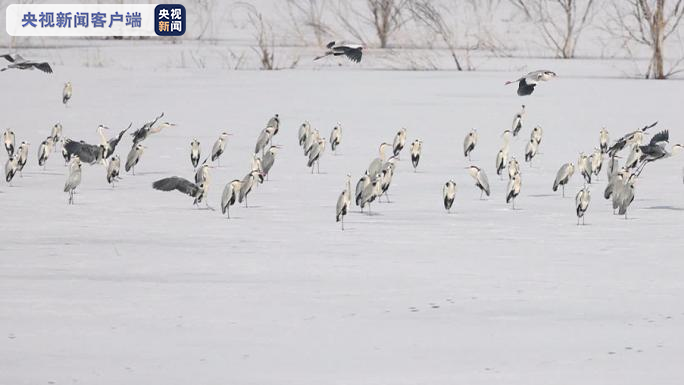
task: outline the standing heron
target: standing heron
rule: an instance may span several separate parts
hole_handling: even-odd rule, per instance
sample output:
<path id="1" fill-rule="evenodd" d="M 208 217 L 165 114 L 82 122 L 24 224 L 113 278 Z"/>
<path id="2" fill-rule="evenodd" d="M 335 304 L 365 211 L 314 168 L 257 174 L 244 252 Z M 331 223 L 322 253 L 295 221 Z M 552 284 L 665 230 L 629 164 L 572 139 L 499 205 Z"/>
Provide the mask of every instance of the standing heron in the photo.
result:
<path id="1" fill-rule="evenodd" d="M 604 199 L 611 199 L 615 191 L 619 191 L 622 186 L 624 185 L 624 181 L 628 179 L 630 174 L 626 169 L 622 168 L 619 171 L 609 177 L 609 180 L 604 191 Z"/>
<path id="2" fill-rule="evenodd" d="M 573 174 L 574 174 L 575 168 L 574 164 L 571 161 L 570 163 L 566 163 L 561 166 L 556 175 L 553 185 L 553 191 L 556 192 L 559 186 L 563 187 L 562 188 L 562 197 L 564 197 L 564 192 L 565 186 L 569 181 Z"/>
<path id="3" fill-rule="evenodd" d="M 267 180 L 270 170 L 274 164 L 276 154 L 281 147 L 277 145 L 272 145 L 265 153 L 260 163 L 260 167 L 261 173 L 265 175 Z"/>
<path id="4" fill-rule="evenodd" d="M 516 173 L 509 181 L 507 188 L 506 199 L 506 203 L 512 203 L 512 209 L 515 210 L 515 198 L 519 195 L 521 187 L 521 178 L 520 173 Z"/>
<path id="5" fill-rule="evenodd" d="M 318 140 L 317 145 L 313 147 L 312 151 L 309 154 L 309 158 L 306 166 L 311 168 L 311 172 L 313 175 L 314 167 L 314 163 L 317 169 L 317 173 L 320 173 L 320 158 L 324 151 L 325 147 L 325 139 L 322 138 Z"/>
<path id="6" fill-rule="evenodd" d="M 218 161 L 218 165 L 220 168 L 220 157 L 224 152 L 226 144 L 227 138 L 231 133 L 223 132 L 214 144 L 212 148 L 211 161 Z"/>
<path id="7" fill-rule="evenodd" d="M 602 168 L 604 155 L 600 148 L 596 148 L 593 153 L 589 158 L 592 172 L 597 179 Z"/>
<path id="8" fill-rule="evenodd" d="M 476 166 L 472 165 L 467 168 L 470 175 L 474 179 L 476 187 L 481 190 L 480 199 L 482 199 L 483 192 L 488 196 L 490 196 L 490 188 L 488 179 L 484 170 Z"/>
<path id="9" fill-rule="evenodd" d="M 356 185 L 355 190 L 355 204 L 360 207 L 361 207 L 361 212 L 363 212 L 363 206 L 361 205 L 363 192 L 367 186 L 371 184 L 371 179 L 367 172 L 359 180 Z"/>
<path id="10" fill-rule="evenodd" d="M 187 180 L 181 177 L 174 176 L 161 179 L 154 182 L 152 186 L 154 189 L 162 191 L 172 191 L 176 190 L 189 196 L 194 198 L 193 206 L 197 206 L 204 199 L 204 195 L 206 191 L 203 184 L 198 185 Z"/>
<path id="11" fill-rule="evenodd" d="M 249 173 L 242 179 L 238 199 L 239 204 L 244 200 L 245 202 L 245 207 L 248 207 L 247 196 L 251 191 L 257 179 L 262 177 L 261 172 L 257 170 L 253 170 Z"/>
<path id="12" fill-rule="evenodd" d="M 69 166 L 69 173 L 68 173 L 64 188 L 64 192 L 68 192 L 69 194 L 68 204 L 74 204 L 74 193 L 75 189 L 79 186 L 81 182 L 81 178 L 82 164 L 78 156 L 74 156 Z"/>
<path id="13" fill-rule="evenodd" d="M 65 106 L 66 106 L 69 100 L 71 99 L 72 95 L 72 83 L 69 81 L 67 81 L 64 86 L 62 96 L 62 101 Z"/>
<path id="14" fill-rule="evenodd" d="M 23 169 L 27 162 L 29 154 L 29 142 L 23 141 L 22 142 L 17 151 L 18 158 L 17 161 L 17 170 L 20 174 L 21 177 L 23 177 Z"/>
<path id="15" fill-rule="evenodd" d="M 78 156 L 82 163 L 94 164 L 103 160 L 103 156 L 106 150 L 102 145 L 94 145 L 86 143 L 82 141 L 75 141 L 65 138 L 62 147 L 62 153 L 66 162 L 69 162 L 72 156 Z"/>
<path id="16" fill-rule="evenodd" d="M 341 141 L 341 124 L 338 122 L 334 127 L 330 135 L 330 142 L 331 150 L 335 153 L 333 154 L 337 155 L 336 150 L 339 145 L 340 145 Z"/>
<path id="17" fill-rule="evenodd" d="M 199 185 L 201 183 L 205 182 L 209 177 L 209 169 L 210 167 L 208 163 L 207 165 L 207 161 L 205 158 L 205 160 L 201 166 L 197 169 L 194 177 L 195 183 Z"/>
<path id="18" fill-rule="evenodd" d="M 503 171 L 506 167 L 508 163 L 509 150 L 509 146 L 510 140 L 512 133 L 510 130 L 505 130 L 502 135 L 504 143 L 501 148 L 497 154 L 495 163 L 496 173 L 501 177 Z"/>
<path id="19" fill-rule="evenodd" d="M 15 135 L 13 131 L 9 128 L 7 128 L 3 134 L 3 140 L 8 156 L 12 156 L 14 154 L 15 144 Z"/>
<path id="20" fill-rule="evenodd" d="M 11 186 L 11 182 L 13 178 L 16 173 L 18 160 L 18 154 L 14 154 L 16 155 L 10 155 L 8 159 L 5 164 L 5 179 L 7 183 Z"/>
<path id="21" fill-rule="evenodd" d="M 602 127 L 599 134 L 599 139 L 600 149 L 602 153 L 606 153 L 608 151 L 609 135 L 608 130 L 604 127 Z"/>
<path id="22" fill-rule="evenodd" d="M 513 177 L 516 173 L 520 173 L 520 167 L 519 163 L 515 157 L 513 157 L 508 161 L 508 165 L 507 169 L 509 180 L 513 178 Z"/>
<path id="23" fill-rule="evenodd" d="M 374 159 L 370 164 L 367 170 L 369 175 L 375 175 L 381 172 L 386 158 L 385 149 L 391 146 L 389 143 L 383 142 L 379 147 L 379 157 Z"/>
<path id="24" fill-rule="evenodd" d="M 629 169 L 636 168 L 639 160 L 642 156 L 641 147 L 638 143 L 633 143 L 631 150 L 625 162 L 624 167 L 624 168 Z"/>
<path id="25" fill-rule="evenodd" d="M 588 157 L 582 151 L 578 160 L 578 169 L 586 182 L 586 183 L 591 184 L 592 169 L 592 165 Z"/>
<path id="26" fill-rule="evenodd" d="M 336 56 L 340 56 L 344 55 L 351 61 L 357 63 L 361 62 L 362 56 L 363 46 L 358 44 L 347 44 L 343 42 L 339 41 L 331 41 L 326 45 L 327 51 L 323 55 L 315 57 L 314 60 L 315 61 L 330 55 Z"/>
<path id="27" fill-rule="evenodd" d="M 457 190 L 456 183 L 452 180 L 448 180 L 445 184 L 443 188 L 443 199 L 444 207 L 449 214 L 453 204 Z"/>
<path id="28" fill-rule="evenodd" d="M 125 166 L 125 172 L 129 172 L 131 169 L 134 176 L 135 174 L 135 167 L 138 163 L 146 147 L 138 143 L 134 145 L 131 149 L 128 154 L 127 159 Z"/>
<path id="29" fill-rule="evenodd" d="M 298 132 L 298 137 L 299 145 L 303 147 L 307 141 L 308 136 L 311 134 L 311 126 L 309 122 L 308 121 L 304 121 L 300 126 Z"/>
<path id="30" fill-rule="evenodd" d="M 43 140 L 39 146 L 38 151 L 38 162 L 39 166 L 43 166 L 45 170 L 47 160 L 53 149 L 54 144 L 53 143 L 52 138 L 48 136 L 45 140 Z"/>
<path id="31" fill-rule="evenodd" d="M 582 225 L 586 224 L 584 216 L 588 208 L 591 198 L 589 188 L 590 187 L 586 186 L 576 194 L 575 203 L 577 219 L 577 225 L 579 225 L 580 217 L 582 220 Z"/>
<path id="32" fill-rule="evenodd" d="M 344 191 L 339 195 L 336 205 L 336 222 L 341 222 L 341 228 L 344 232 L 344 216 L 346 216 L 351 204 L 351 175 L 347 173 L 347 178 L 346 187 Z"/>
<path id="33" fill-rule="evenodd" d="M 393 151 L 393 155 L 398 157 L 405 144 L 406 138 L 406 128 L 401 128 L 396 134 L 393 141 L 392 147 Z"/>
<path id="34" fill-rule="evenodd" d="M 514 137 L 518 135 L 522 128 L 523 122 L 524 117 L 526 113 L 525 109 L 525 105 L 521 105 L 521 111 L 515 114 L 513 119 L 511 131 Z"/>
<path id="35" fill-rule="evenodd" d="M 631 174 L 622 187 L 618 193 L 613 196 L 617 198 L 618 215 L 624 215 L 624 218 L 627 219 L 627 211 L 629 207 L 634 200 L 635 196 L 635 186 L 637 179 L 637 174 Z"/>
<path id="36" fill-rule="evenodd" d="M 537 70 L 539 71 L 534 71 L 527 74 L 518 79 L 505 82 L 506 85 L 514 83 L 518 83 L 517 95 L 521 96 L 526 96 L 532 94 L 537 84 L 542 81 L 547 81 L 557 77 L 557 74 L 551 71 L 547 70 Z"/>
<path id="37" fill-rule="evenodd" d="M 57 123 L 52 127 L 50 137 L 52 139 L 53 145 L 56 145 L 61 141 L 63 128 L 61 123 Z"/>
<path id="38" fill-rule="evenodd" d="M 304 150 L 304 155 L 308 157 L 313 148 L 317 146 L 318 142 L 321 138 L 320 133 L 317 129 L 312 129 L 308 136 L 307 137 L 303 148 Z"/>
<path id="39" fill-rule="evenodd" d="M 279 129 L 280 121 L 279 114 L 276 113 L 273 117 L 271 117 L 267 123 L 267 127 L 272 127 L 273 129 L 273 136 L 274 136 L 278 133 Z"/>
<path id="40" fill-rule="evenodd" d="M 381 174 L 376 174 L 371 180 L 369 184 L 365 186 L 361 194 L 360 205 L 362 212 L 365 205 L 368 205 L 368 215 L 372 215 L 370 203 L 380 196 L 381 192 L 381 181 L 382 177 Z"/>
<path id="41" fill-rule="evenodd" d="M 392 156 L 386 163 L 381 173 L 380 182 L 381 182 L 380 187 L 380 196 L 377 198 L 380 203 L 380 199 L 383 194 L 385 195 L 388 203 L 391 203 L 388 194 L 388 190 L 391 184 L 393 176 L 395 164 L 395 160 L 399 158 Z"/>
<path id="42" fill-rule="evenodd" d="M 119 175 L 120 171 L 120 159 L 119 155 L 111 156 L 110 162 L 108 162 L 106 179 L 109 184 L 114 188 L 115 186 L 115 182 L 120 179 Z"/>
<path id="43" fill-rule="evenodd" d="M 538 144 L 534 139 L 530 139 L 527 144 L 525 152 L 525 161 L 530 163 L 530 167 L 533 159 L 536 155 L 538 150 Z"/>
<path id="44" fill-rule="evenodd" d="M 221 208 L 222 214 L 227 214 L 227 218 L 230 219 L 230 214 L 229 212 L 230 206 L 234 205 L 237 202 L 239 193 L 241 189 L 242 182 L 236 179 L 226 184 L 223 191 L 221 201 Z"/>
<path id="45" fill-rule="evenodd" d="M 541 142 L 543 135 L 543 130 L 540 125 L 536 125 L 533 129 L 530 135 L 530 139 L 535 141 L 537 144 L 537 146 L 539 146 Z"/>
<path id="46" fill-rule="evenodd" d="M 195 137 L 191 143 L 190 157 L 191 163 L 193 166 L 193 168 L 197 168 L 201 155 L 201 150 L 200 143 Z"/>
<path id="47" fill-rule="evenodd" d="M 411 157 L 412 164 L 415 172 L 417 171 L 417 167 L 419 163 L 421 155 L 422 149 L 422 140 L 418 139 L 417 139 L 412 142 L 410 149 Z"/>
<path id="48" fill-rule="evenodd" d="M 478 140 L 478 137 L 477 130 L 473 129 L 466 135 L 463 145 L 464 156 L 468 158 L 469 162 L 471 159 L 470 153 L 474 150 Z"/>
<path id="49" fill-rule="evenodd" d="M 264 149 L 266 145 L 270 142 L 271 138 L 274 134 L 275 130 L 275 127 L 270 127 L 270 126 L 263 129 L 260 133 L 257 139 L 254 152 L 256 154 L 260 152 L 263 154 Z"/>
<path id="50" fill-rule="evenodd" d="M 10 62 L 5 68 L 0 69 L 0 71 L 5 71 L 9 69 L 30 70 L 37 69 L 45 73 L 52 73 L 53 71 L 49 63 L 45 62 L 39 62 L 25 59 L 17 53 L 13 56 L 9 54 L 0 55 L 0 56 Z"/>

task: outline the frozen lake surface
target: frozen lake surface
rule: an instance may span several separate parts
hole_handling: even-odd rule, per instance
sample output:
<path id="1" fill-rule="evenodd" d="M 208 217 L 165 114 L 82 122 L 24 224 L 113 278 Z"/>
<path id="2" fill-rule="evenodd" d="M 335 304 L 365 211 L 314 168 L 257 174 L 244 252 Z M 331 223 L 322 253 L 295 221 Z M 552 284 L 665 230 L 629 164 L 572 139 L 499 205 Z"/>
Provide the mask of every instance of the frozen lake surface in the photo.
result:
<path id="1" fill-rule="evenodd" d="M 52 77 L 35 72 L 2 72 L 3 124 L 32 145 L 24 176 L 0 187 L 3 215 L 0 237 L 0 384 L 455 384 L 681 384 L 684 352 L 684 265 L 681 240 L 684 197 L 681 156 L 648 166 L 638 184 L 628 220 L 612 215 L 610 203 L 602 198 L 606 180 L 605 171 L 593 186 L 586 226 L 576 226 L 574 195 L 583 184 L 576 172 L 564 199 L 550 189 L 558 167 L 597 147 L 600 127 L 606 126 L 613 138 L 657 120 L 671 131 L 672 143 L 683 142 L 681 104 L 684 82 L 584 78 L 586 67 L 568 70 L 524 99 L 502 84 L 519 73 L 408 72 L 336 70 L 255 71 L 123 70 L 58 67 Z M 62 191 L 66 170 L 59 152 L 52 155 L 44 172 L 37 164 L 36 149 L 56 121 L 63 122 L 65 137 L 97 144 L 96 125 L 105 123 L 117 132 L 132 121 L 135 129 L 161 112 L 177 126 L 150 137 L 135 176 L 127 174 L 115 190 L 107 186 L 103 166 L 85 166 L 74 207 Z M 210 205 L 217 207 L 224 184 L 247 174 L 256 137 L 272 114 L 279 113 L 283 124 L 274 142 L 283 145 L 268 180 L 249 195 L 250 208 L 232 207 L 230 221 L 215 211 L 193 209 L 189 196 L 152 190 L 152 181 L 171 175 L 193 178 L 188 149 L 192 138 L 200 139 L 204 158 L 221 131 L 232 131 L 220 168 L 211 169 Z M 334 221 L 335 202 L 349 172 L 354 186 L 384 140 L 390 142 L 400 126 L 408 129 L 407 145 L 417 137 L 424 140 L 422 161 L 414 174 L 405 148 L 390 190 L 391 203 L 372 204 L 373 217 L 354 210 L 347 217 L 344 233 Z M 506 182 L 496 178 L 493 161 L 520 103 L 528 105 L 525 126 L 510 150 L 522 164 L 522 190 L 513 212 L 504 201 Z M 319 174 L 311 174 L 297 141 L 297 128 L 305 118 L 327 138 L 336 121 L 343 123 L 343 140 L 336 157 L 326 148 Z M 492 185 L 492 197 L 481 201 L 462 156 L 463 137 L 473 127 L 481 135 L 471 163 L 485 168 Z M 535 124 L 543 126 L 545 135 L 532 167 L 522 161 L 526 140 Z M 441 187 L 450 178 L 459 186 L 451 215 L 442 208 Z M 74 98 L 67 109 L 61 103 L 62 83 L 68 79 L 74 83 Z M 127 134 L 117 151 L 124 160 L 132 141 Z"/>

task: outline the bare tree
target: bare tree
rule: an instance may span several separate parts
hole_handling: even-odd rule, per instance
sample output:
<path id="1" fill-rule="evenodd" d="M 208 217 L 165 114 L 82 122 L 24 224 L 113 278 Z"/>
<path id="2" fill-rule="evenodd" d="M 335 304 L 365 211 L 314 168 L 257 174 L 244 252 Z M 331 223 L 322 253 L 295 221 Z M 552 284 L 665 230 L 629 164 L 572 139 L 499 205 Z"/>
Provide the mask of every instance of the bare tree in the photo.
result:
<path id="1" fill-rule="evenodd" d="M 351 20 L 358 20 L 364 25 L 372 27 L 374 33 L 378 39 L 380 48 L 386 48 L 393 34 L 400 30 L 409 19 L 405 11 L 409 4 L 409 0 L 365 0 L 366 10 L 361 10 L 356 8 L 348 1 L 344 0 L 340 0 L 337 14 L 338 18 L 345 30 L 359 40 L 365 42 L 363 35 Z"/>
<path id="2" fill-rule="evenodd" d="M 616 31 L 624 39 L 625 43 L 633 42 L 648 47 L 651 53 L 649 64 L 645 74 L 645 78 L 665 79 L 678 72 L 677 67 L 683 60 L 678 60 L 667 72 L 664 67 L 665 55 L 665 42 L 671 35 L 675 34 L 684 14 L 684 0 L 680 0 L 669 2 L 665 0 L 622 0 L 613 4 L 613 14 L 611 20 L 611 31 Z M 625 2 L 629 4 L 627 12 L 623 10 Z"/>
<path id="3" fill-rule="evenodd" d="M 583 30 L 591 19 L 594 0 L 511 0 L 514 5 L 524 12 L 525 16 L 538 27 L 547 45 L 555 50 L 556 56 L 562 58 L 574 58 L 577 43 Z"/>
<path id="4" fill-rule="evenodd" d="M 457 49 L 455 33 L 451 26 L 444 20 L 443 13 L 447 10 L 436 7 L 434 2 L 430 0 L 412 0 L 410 9 L 416 20 L 423 24 L 440 37 L 446 46 L 450 53 L 458 71 L 462 71 L 463 67 L 457 54 Z"/>
<path id="5" fill-rule="evenodd" d="M 301 23 L 312 31 L 319 47 L 325 44 L 325 36 L 330 34 L 330 29 L 324 21 L 324 17 L 328 4 L 328 0 L 287 0 L 288 12 L 292 21 L 295 23 L 295 29 L 300 33 L 299 23 Z"/>
<path id="6" fill-rule="evenodd" d="M 252 47 L 259 57 L 261 69 L 268 70 L 272 70 L 276 69 L 275 62 L 275 37 L 272 26 L 269 22 L 265 20 L 261 12 L 253 5 L 248 3 L 241 2 L 235 4 L 236 9 L 242 9 L 246 11 L 246 17 L 248 25 L 252 31 L 253 37 L 256 43 L 256 47 Z"/>

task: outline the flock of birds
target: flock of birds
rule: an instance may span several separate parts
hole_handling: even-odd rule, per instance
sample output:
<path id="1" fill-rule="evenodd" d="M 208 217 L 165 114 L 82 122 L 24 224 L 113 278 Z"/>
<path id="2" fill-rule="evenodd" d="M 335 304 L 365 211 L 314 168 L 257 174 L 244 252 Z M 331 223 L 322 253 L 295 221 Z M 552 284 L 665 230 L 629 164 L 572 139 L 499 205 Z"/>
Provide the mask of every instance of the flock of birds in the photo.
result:
<path id="1" fill-rule="evenodd" d="M 575 196 L 575 207 L 578 225 L 583 222 L 591 200 L 590 186 L 593 178 L 597 178 L 606 161 L 608 181 L 603 198 L 612 200 L 614 214 L 627 216 L 627 211 L 635 196 L 635 186 L 646 165 L 673 155 L 684 147 L 680 143 L 669 147 L 669 133 L 666 129 L 653 135 L 649 141 L 644 141 L 657 122 L 621 136 L 611 145 L 608 131 L 604 128 L 600 129 L 598 145 L 590 154 L 581 152 L 576 166 L 573 162 L 564 163 L 558 171 L 551 187 L 555 193 L 560 186 L 565 197 L 565 187 L 577 171 L 584 180 L 584 185 Z M 113 188 L 120 179 L 121 158 L 114 152 L 133 123 L 109 139 L 106 134 L 108 127 L 100 125 L 96 128 L 101 142 L 94 144 L 64 138 L 62 125 L 58 122 L 38 147 L 38 165 L 44 167 L 50 155 L 59 145 L 68 171 L 63 191 L 68 194 L 68 203 L 73 205 L 75 191 L 81 183 L 83 164 L 104 165 L 106 180 Z M 345 187 L 337 199 L 335 218 L 344 231 L 344 218 L 351 210 L 352 201 L 363 212 L 368 205 L 367 213 L 371 215 L 371 203 L 384 197 L 389 202 L 389 191 L 400 155 L 407 142 L 407 130 L 403 127 L 395 135 L 392 143 L 384 142 L 379 145 L 378 156 L 372 159 L 353 191 L 351 185 L 351 175 L 347 174 Z M 281 126 L 279 114 L 274 114 L 258 135 L 251 161 L 251 168 L 242 179 L 234 179 L 226 184 L 221 195 L 220 210 L 230 218 L 230 207 L 243 201 L 248 208 L 247 198 L 255 186 L 267 180 L 281 146 L 272 143 Z M 210 154 L 201 162 L 201 144 L 195 137 L 189 144 L 190 161 L 195 171 L 194 182 L 176 175 L 155 181 L 151 187 L 161 191 L 178 191 L 191 197 L 195 206 L 203 202 L 210 209 L 207 199 L 211 169 L 225 151 L 228 138 L 232 133 L 222 132 L 214 143 Z M 515 156 L 510 156 L 510 140 L 521 135 L 526 115 L 526 108 L 523 104 L 521 110 L 515 113 L 510 129 L 505 130 L 501 136 L 503 143 L 496 156 L 495 171 L 501 179 L 505 173 L 508 177 L 505 200 L 515 210 L 515 199 L 520 194 L 522 183 L 520 165 Z M 298 127 L 298 140 L 312 174 L 320 171 L 320 160 L 328 143 L 335 154 L 342 141 L 342 126 L 338 121 L 327 140 L 307 120 Z M 151 136 L 176 125 L 162 120 L 164 112 L 131 133 L 132 143 L 124 165 L 125 171 L 135 175 L 135 169 L 147 147 L 142 143 Z M 17 173 L 21 175 L 29 157 L 29 142 L 24 141 L 16 148 L 15 132 L 8 128 L 3 134 L 3 142 L 9 157 L 5 165 L 5 181 L 10 184 Z M 557 77 L 553 71 L 541 70 L 532 72 L 507 84 L 518 83 L 517 95 L 530 95 L 539 83 Z M 316 58 L 345 55 L 352 61 L 360 63 L 363 46 L 331 42 L 325 54 Z M 27 60 L 18 55 L 2 55 L 10 64 L 5 69 L 37 69 L 49 73 L 53 72 L 49 64 Z M 471 165 L 466 168 L 480 194 L 480 199 L 491 194 L 490 183 L 483 167 Z M 544 135 L 541 126 L 537 125 L 530 132 L 530 136 L 525 148 L 524 161 L 531 164 L 538 152 Z M 444 184 L 442 191 L 444 208 L 450 213 L 457 191 L 457 185 L 452 179 Z M 469 160 L 478 143 L 479 133 L 473 129 L 466 134 L 463 144 L 463 156 Z M 409 151 L 414 172 L 420 164 L 423 140 L 416 139 L 411 142 Z M 62 104 L 67 105 L 73 94 L 72 83 L 66 82 L 62 94 Z"/>

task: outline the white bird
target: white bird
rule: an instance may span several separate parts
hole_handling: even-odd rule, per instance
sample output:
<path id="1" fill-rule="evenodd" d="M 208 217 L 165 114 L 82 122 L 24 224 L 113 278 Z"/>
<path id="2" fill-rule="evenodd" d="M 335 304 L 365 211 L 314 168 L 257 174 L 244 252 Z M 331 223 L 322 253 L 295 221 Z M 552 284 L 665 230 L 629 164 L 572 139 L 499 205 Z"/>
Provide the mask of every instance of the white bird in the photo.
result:
<path id="1" fill-rule="evenodd" d="M 74 190 L 80 185 L 81 181 L 81 169 L 82 165 L 80 160 L 78 156 L 74 156 L 69 166 L 69 171 L 66 182 L 65 181 L 64 192 L 69 192 L 69 197 L 68 204 L 74 204 Z"/>
<path id="2" fill-rule="evenodd" d="M 308 137 L 311 133 L 311 126 L 309 122 L 308 121 L 304 121 L 300 126 L 298 131 L 298 135 L 299 145 L 303 147 L 304 147 Z"/>
<path id="3" fill-rule="evenodd" d="M 38 162 L 39 166 L 43 166 L 45 170 L 47 160 L 52 151 L 54 145 L 51 137 L 48 137 L 40 143 L 38 150 Z"/>
<path id="4" fill-rule="evenodd" d="M 401 128 L 397 133 L 394 138 L 392 147 L 393 149 L 393 155 L 398 157 L 405 144 L 406 138 L 406 128 Z"/>
<path id="5" fill-rule="evenodd" d="M 345 190 L 339 195 L 336 205 L 336 222 L 341 222 L 341 229 L 344 230 L 344 217 L 347 213 L 350 207 L 351 201 L 351 175 L 347 173 L 347 181 Z"/>
<path id="6" fill-rule="evenodd" d="M 504 84 L 518 83 L 518 87 L 517 94 L 520 96 L 524 96 L 532 94 L 534 90 L 536 85 L 541 81 L 547 81 L 552 79 L 558 76 L 554 72 L 547 70 L 537 70 L 529 73 L 518 79 L 512 81 L 508 81 Z"/>
<path id="7" fill-rule="evenodd" d="M 562 186 L 562 195 L 564 198 L 564 193 L 565 185 L 567 184 L 574 173 L 575 167 L 571 161 L 570 163 L 566 163 L 562 165 L 558 171 L 555 179 L 553 185 L 553 191 L 556 192 L 558 188 L 558 186 Z"/>
<path id="8" fill-rule="evenodd" d="M 602 153 L 606 153 L 608 149 L 609 138 L 609 134 L 606 128 L 602 127 L 599 134 L 599 139 L 600 149 Z"/>
<path id="9" fill-rule="evenodd" d="M 333 129 L 330 135 L 330 140 L 331 150 L 336 154 L 336 150 L 339 145 L 340 145 L 341 141 L 341 124 L 338 122 Z"/>
<path id="10" fill-rule="evenodd" d="M 23 169 L 26 164 L 28 159 L 29 147 L 29 143 L 25 141 L 22 141 L 17 151 L 18 158 L 17 159 L 17 166 L 16 171 L 18 171 L 19 172 L 21 177 L 23 177 Z"/>
<path id="11" fill-rule="evenodd" d="M 195 168 L 196 168 L 199 163 L 199 162 L 201 155 L 201 150 L 200 143 L 195 137 L 191 143 L 190 159 L 194 169 Z"/>
<path id="12" fill-rule="evenodd" d="M 512 133 L 510 130 L 505 130 L 502 135 L 504 142 L 496 157 L 495 168 L 496 166 L 496 173 L 501 177 L 502 172 L 506 167 L 508 163 L 509 148 L 509 144 Z"/>
<path id="13" fill-rule="evenodd" d="M 591 198 L 589 189 L 588 185 L 583 188 L 576 194 L 575 201 L 575 205 L 577 218 L 577 225 L 579 225 L 580 217 L 582 220 L 582 225 L 586 224 L 584 216 L 588 208 Z"/>
<path id="14" fill-rule="evenodd" d="M 318 60 L 325 57 L 330 55 L 337 56 L 341 56 L 343 55 L 353 62 L 358 63 L 361 61 L 362 57 L 363 46 L 358 44 L 346 44 L 340 41 L 331 41 L 326 45 L 327 51 L 323 55 L 315 57 L 314 60 Z"/>
<path id="15" fill-rule="evenodd" d="M 3 134 L 3 140 L 8 156 L 12 156 L 14 154 L 15 144 L 15 135 L 13 131 L 11 129 L 7 128 Z"/>
<path id="16" fill-rule="evenodd" d="M 273 136 L 274 136 L 278 133 L 279 129 L 280 121 L 279 114 L 276 113 L 273 117 L 271 117 L 267 123 L 267 127 L 272 127 L 273 129 Z"/>
<path id="17" fill-rule="evenodd" d="M 482 199 L 482 193 L 485 193 L 488 197 L 490 194 L 490 188 L 487 176 L 483 169 L 473 165 L 469 166 L 471 167 L 467 167 L 469 173 L 471 177 L 475 180 L 475 184 L 481 191 L 480 199 Z"/>
<path id="18" fill-rule="evenodd" d="M 227 214 L 227 218 L 230 218 L 229 208 L 237 202 L 238 198 L 241 188 L 242 182 L 236 179 L 226 184 L 223 191 L 221 201 L 221 209 L 223 214 Z"/>
<path id="19" fill-rule="evenodd" d="M 309 154 L 309 158 L 306 166 L 311 168 L 312 175 L 314 170 L 314 165 L 316 165 L 317 173 L 320 173 L 320 158 L 324 152 L 326 139 L 320 138 Z"/>
<path id="20" fill-rule="evenodd" d="M 512 209 L 515 210 L 515 198 L 519 195 L 521 187 L 521 177 L 519 173 L 516 173 L 509 181 L 507 188 L 506 199 L 506 203 L 512 203 Z"/>
<path id="21" fill-rule="evenodd" d="M 509 180 L 512 179 L 515 174 L 520 173 L 520 167 L 519 163 L 514 156 L 509 160 L 507 170 L 508 172 Z"/>
<path id="22" fill-rule="evenodd" d="M 472 129 L 466 136 L 464 140 L 463 146 L 464 156 L 468 158 L 469 161 L 471 159 L 470 155 L 471 153 L 474 149 L 477 143 L 478 139 L 478 135 L 476 130 Z"/>
<path id="23" fill-rule="evenodd" d="M 125 166 L 125 171 L 128 172 L 132 169 L 133 176 L 135 173 L 135 167 L 138 163 L 146 147 L 139 144 L 135 144 L 131 149 L 128 154 L 127 159 Z"/>
<path id="24" fill-rule="evenodd" d="M 220 168 L 220 157 L 224 152 L 226 144 L 227 138 L 228 136 L 233 135 L 224 131 L 214 144 L 212 148 L 211 161 L 218 161 L 218 165 Z"/>
<path id="25" fill-rule="evenodd" d="M 257 170 L 253 170 L 249 173 L 242 179 L 238 198 L 238 202 L 241 203 L 244 199 L 245 203 L 245 207 L 248 207 L 247 196 L 251 191 L 256 182 L 257 178 L 261 178 L 262 176 L 261 172 Z"/>
<path id="26" fill-rule="evenodd" d="M 11 186 L 11 182 L 13 178 L 16 173 L 18 160 L 18 154 L 14 154 L 16 155 L 10 155 L 8 159 L 5 164 L 5 179 L 7 183 Z"/>
<path id="27" fill-rule="evenodd" d="M 449 214 L 454 201 L 456 192 L 457 192 L 457 188 L 456 183 L 452 180 L 448 180 L 445 184 L 443 188 L 443 200 L 444 206 Z"/>
<path id="28" fill-rule="evenodd" d="M 522 105 L 521 111 L 515 114 L 513 119 L 511 131 L 514 137 L 518 135 L 522 128 L 523 122 L 524 117 L 526 113 L 525 109 L 525 105 Z"/>
<path id="29" fill-rule="evenodd" d="M 108 162 L 107 169 L 107 174 L 106 178 L 108 183 L 112 185 L 113 189 L 115 186 L 115 182 L 119 180 L 120 168 L 120 159 L 119 155 L 115 155 L 110 158 L 110 162 Z"/>
<path id="30" fill-rule="evenodd" d="M 580 173 L 583 177 L 586 182 L 587 183 L 591 184 L 592 168 L 591 162 L 587 156 L 582 152 L 580 155 L 578 162 L 578 169 Z"/>
<path id="31" fill-rule="evenodd" d="M 389 143 L 383 142 L 379 147 L 379 157 L 374 159 L 370 164 L 367 170 L 369 175 L 375 175 L 380 173 L 385 162 L 386 158 L 385 149 L 391 146 Z"/>
<path id="32" fill-rule="evenodd" d="M 67 81 L 64 86 L 63 91 L 62 100 L 64 105 L 67 105 L 67 102 L 71 99 L 72 95 L 72 83 L 69 81 Z"/>
<path id="33" fill-rule="evenodd" d="M 538 149 L 538 144 L 534 139 L 530 139 L 527 144 L 525 152 L 525 161 L 530 163 L 531 166 L 532 159 L 536 156 Z"/>
<path id="34" fill-rule="evenodd" d="M 411 157 L 411 159 L 414 170 L 415 173 L 420 160 L 422 149 L 422 140 L 417 139 L 412 142 L 410 149 Z"/>

